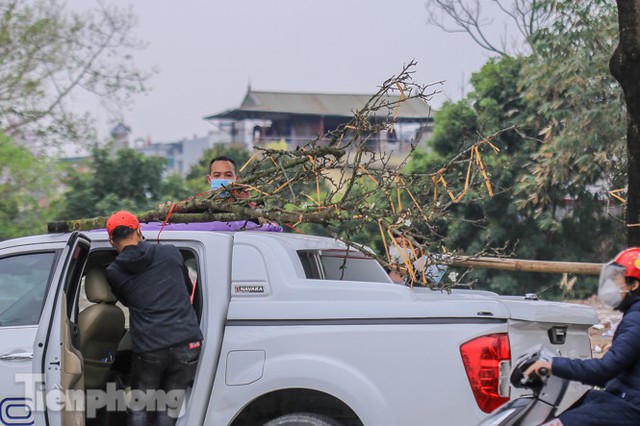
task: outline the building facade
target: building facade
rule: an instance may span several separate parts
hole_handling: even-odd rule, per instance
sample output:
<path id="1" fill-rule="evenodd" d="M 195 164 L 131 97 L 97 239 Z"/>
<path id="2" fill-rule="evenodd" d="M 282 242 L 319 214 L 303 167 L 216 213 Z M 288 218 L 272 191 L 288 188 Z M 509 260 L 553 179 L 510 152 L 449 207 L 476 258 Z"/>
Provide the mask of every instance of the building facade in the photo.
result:
<path id="1" fill-rule="evenodd" d="M 260 147 L 287 149 L 294 149 L 315 140 L 324 138 L 327 133 L 340 128 L 351 121 L 356 110 L 363 108 L 371 100 L 371 95 L 352 94 L 295 93 L 255 91 L 249 88 L 240 107 L 205 117 L 228 134 L 232 142 L 243 144 L 249 148 Z M 390 106 L 369 115 L 369 120 L 374 123 L 394 121 L 393 131 L 382 132 L 368 136 L 367 147 L 375 151 L 408 153 L 412 144 L 417 145 L 423 142 L 431 132 L 433 121 L 430 107 L 423 99 L 414 98 L 401 101 L 400 96 L 387 96 L 384 101 Z"/>

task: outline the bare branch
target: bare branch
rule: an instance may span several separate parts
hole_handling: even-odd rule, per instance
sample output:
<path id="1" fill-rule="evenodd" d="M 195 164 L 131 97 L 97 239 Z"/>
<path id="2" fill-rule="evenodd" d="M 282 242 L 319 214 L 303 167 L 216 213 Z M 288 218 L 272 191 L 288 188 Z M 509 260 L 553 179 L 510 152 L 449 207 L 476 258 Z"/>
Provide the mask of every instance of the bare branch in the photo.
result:
<path id="1" fill-rule="evenodd" d="M 487 12 L 481 7 L 487 4 L 478 0 L 428 0 L 427 5 L 429 23 L 447 32 L 463 32 L 468 34 L 479 46 L 488 51 L 506 57 L 516 55 L 520 49 L 516 47 L 524 41 L 531 49 L 530 37 L 548 24 L 552 12 L 540 6 L 540 0 L 490 0 L 496 10 L 503 14 L 506 22 L 504 31 L 497 38 L 497 42 L 493 41 L 487 30 L 495 21 L 491 11 Z M 513 24 L 523 40 L 516 40 L 508 34 L 509 23 Z M 509 48 L 509 44 L 513 44 L 514 48 Z M 483 16 L 491 16 L 489 19 Z"/>

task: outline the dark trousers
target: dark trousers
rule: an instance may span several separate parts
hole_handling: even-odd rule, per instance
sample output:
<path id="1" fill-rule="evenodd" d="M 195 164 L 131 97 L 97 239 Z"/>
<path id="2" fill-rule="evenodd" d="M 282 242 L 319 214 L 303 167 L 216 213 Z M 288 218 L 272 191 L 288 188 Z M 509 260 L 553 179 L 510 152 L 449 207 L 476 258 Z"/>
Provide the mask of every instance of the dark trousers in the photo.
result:
<path id="1" fill-rule="evenodd" d="M 559 416 L 564 426 L 636 426 L 640 424 L 640 407 L 623 398 L 610 392 L 597 390 L 590 390 L 570 408 Z"/>
<path id="2" fill-rule="evenodd" d="M 175 425 L 186 389 L 191 386 L 194 380 L 200 353 L 200 342 L 193 343 L 183 343 L 171 347 L 153 351 L 133 354 L 131 377 L 131 399 L 128 409 L 128 418 L 127 425 L 132 426 L 145 426 L 151 424 L 158 426 Z"/>

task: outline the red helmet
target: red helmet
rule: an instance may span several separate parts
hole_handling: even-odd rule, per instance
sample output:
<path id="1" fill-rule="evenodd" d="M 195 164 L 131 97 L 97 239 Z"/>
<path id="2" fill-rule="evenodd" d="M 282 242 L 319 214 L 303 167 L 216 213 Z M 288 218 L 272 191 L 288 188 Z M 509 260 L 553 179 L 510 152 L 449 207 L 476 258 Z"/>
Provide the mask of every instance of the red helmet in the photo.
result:
<path id="1" fill-rule="evenodd" d="M 640 247 L 635 247 L 624 250 L 620 253 L 612 261 L 626 269 L 625 277 L 631 277 L 640 280 Z"/>

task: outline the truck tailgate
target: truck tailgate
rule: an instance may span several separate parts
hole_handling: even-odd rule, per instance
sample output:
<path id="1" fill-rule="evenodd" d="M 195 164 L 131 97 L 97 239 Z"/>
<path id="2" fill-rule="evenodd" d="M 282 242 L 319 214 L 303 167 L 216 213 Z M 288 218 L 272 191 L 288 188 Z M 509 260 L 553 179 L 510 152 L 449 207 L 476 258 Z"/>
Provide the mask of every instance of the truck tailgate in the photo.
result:
<path id="1" fill-rule="evenodd" d="M 591 346 L 588 334 L 588 329 L 599 322 L 596 312 L 592 308 L 582 305 L 563 303 L 517 299 L 505 297 L 499 298 L 507 307 L 510 313 L 509 326 L 509 337 L 513 362 L 525 351 L 535 345 L 541 343 L 548 347 L 560 356 L 574 358 L 591 358 Z M 572 382 L 561 405 L 561 409 L 565 409 L 579 398 L 589 388 L 576 382 Z M 526 392 L 512 387 L 510 397 L 515 398 Z"/>

